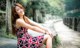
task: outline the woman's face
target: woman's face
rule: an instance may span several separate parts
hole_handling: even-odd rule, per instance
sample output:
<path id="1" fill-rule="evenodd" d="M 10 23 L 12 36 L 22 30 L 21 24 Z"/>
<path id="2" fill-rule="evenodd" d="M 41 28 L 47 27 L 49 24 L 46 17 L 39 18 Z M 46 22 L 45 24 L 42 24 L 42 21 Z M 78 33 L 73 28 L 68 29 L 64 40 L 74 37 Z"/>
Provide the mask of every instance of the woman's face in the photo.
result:
<path id="1" fill-rule="evenodd" d="M 21 9 L 19 6 L 16 6 L 15 9 L 18 15 L 23 16 L 24 15 L 24 11 L 22 7 Z"/>

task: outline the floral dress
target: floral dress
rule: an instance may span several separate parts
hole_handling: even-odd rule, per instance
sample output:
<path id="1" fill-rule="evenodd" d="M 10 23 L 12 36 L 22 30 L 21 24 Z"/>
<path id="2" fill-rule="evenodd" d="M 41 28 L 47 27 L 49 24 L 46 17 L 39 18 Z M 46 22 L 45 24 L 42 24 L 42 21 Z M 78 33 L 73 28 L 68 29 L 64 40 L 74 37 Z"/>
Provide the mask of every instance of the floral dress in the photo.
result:
<path id="1" fill-rule="evenodd" d="M 16 32 L 17 38 L 17 48 L 40 48 L 41 45 L 42 47 L 42 42 L 44 38 L 44 35 L 39 36 L 35 37 L 32 36 L 28 33 L 26 28 L 22 27 L 19 28 L 15 30 L 18 32 Z"/>

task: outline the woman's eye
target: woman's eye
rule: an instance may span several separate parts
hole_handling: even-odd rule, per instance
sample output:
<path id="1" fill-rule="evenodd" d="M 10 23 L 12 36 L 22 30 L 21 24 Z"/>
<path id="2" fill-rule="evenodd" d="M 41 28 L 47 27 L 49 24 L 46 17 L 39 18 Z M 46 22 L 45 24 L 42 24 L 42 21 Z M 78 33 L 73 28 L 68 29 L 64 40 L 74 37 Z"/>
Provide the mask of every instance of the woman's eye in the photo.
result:
<path id="1" fill-rule="evenodd" d="M 18 12 L 20 12 L 19 8 L 17 11 Z"/>
<path id="2" fill-rule="evenodd" d="M 16 11 L 19 12 L 20 12 L 20 10 Z"/>

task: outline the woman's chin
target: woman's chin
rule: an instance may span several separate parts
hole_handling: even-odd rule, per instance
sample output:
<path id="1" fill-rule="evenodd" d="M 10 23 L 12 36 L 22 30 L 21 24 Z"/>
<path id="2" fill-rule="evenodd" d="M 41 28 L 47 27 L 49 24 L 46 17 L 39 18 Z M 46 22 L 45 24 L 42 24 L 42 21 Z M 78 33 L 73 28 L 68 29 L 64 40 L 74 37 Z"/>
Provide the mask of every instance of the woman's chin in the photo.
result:
<path id="1" fill-rule="evenodd" d="M 25 13 L 21 14 L 24 15 L 24 14 Z"/>
<path id="2" fill-rule="evenodd" d="M 23 16 L 25 14 L 20 14 Z"/>

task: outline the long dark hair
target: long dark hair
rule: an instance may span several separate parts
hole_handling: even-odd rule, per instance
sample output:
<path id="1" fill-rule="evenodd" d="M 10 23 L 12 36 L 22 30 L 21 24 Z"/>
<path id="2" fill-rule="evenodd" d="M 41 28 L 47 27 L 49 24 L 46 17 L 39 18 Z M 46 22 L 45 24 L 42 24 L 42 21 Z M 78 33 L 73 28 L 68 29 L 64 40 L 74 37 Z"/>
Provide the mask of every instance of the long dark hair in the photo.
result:
<path id="1" fill-rule="evenodd" d="M 17 18 L 18 20 L 19 16 L 16 11 L 15 8 L 17 6 L 18 6 L 24 10 L 24 8 L 21 4 L 17 3 L 15 3 L 13 7 L 12 5 L 12 14 L 11 18 L 12 22 L 12 34 L 15 35 L 16 35 L 16 25 L 15 27 L 16 20 Z M 24 20 L 24 15 L 23 18 Z"/>

